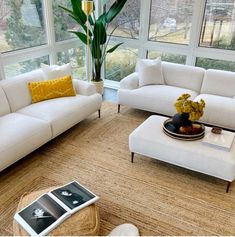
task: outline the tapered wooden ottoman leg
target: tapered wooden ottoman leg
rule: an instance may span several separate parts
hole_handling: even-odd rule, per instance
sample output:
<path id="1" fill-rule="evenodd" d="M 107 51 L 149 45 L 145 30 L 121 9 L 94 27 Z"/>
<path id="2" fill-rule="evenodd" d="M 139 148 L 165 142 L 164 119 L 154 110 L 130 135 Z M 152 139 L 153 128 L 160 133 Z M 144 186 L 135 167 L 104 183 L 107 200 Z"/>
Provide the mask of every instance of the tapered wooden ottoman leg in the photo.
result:
<path id="1" fill-rule="evenodd" d="M 231 182 L 229 182 L 228 180 L 227 185 L 226 193 L 228 193 L 230 188 Z"/>
<path id="2" fill-rule="evenodd" d="M 121 106 L 122 105 L 118 104 L 118 113 L 120 113 L 120 110 Z"/>
<path id="3" fill-rule="evenodd" d="M 131 152 L 131 161 L 133 164 L 134 160 L 134 152 Z"/>
<path id="4" fill-rule="evenodd" d="M 98 110 L 98 117 L 101 118 L 101 110 Z"/>

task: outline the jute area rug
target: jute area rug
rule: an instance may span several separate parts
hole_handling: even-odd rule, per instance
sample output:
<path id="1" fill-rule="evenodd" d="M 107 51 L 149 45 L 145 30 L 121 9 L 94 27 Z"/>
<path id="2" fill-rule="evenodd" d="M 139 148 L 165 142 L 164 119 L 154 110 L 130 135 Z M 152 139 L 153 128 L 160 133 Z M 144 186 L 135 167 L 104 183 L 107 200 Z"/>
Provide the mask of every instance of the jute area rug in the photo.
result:
<path id="1" fill-rule="evenodd" d="M 102 198 L 98 202 L 101 218 L 101 235 L 106 235 L 117 225 L 128 222 L 135 224 L 140 230 L 141 235 L 235 235 L 235 188 L 232 184 L 229 194 L 225 193 L 226 182 L 200 174 L 139 155 L 136 156 L 134 164 L 130 163 L 130 153 L 128 147 L 128 135 L 150 115 L 149 113 L 126 108 L 122 108 L 121 114 L 117 114 L 117 106 L 106 101 L 102 108 L 102 116 L 101 120 L 95 114 L 7 169 L 0 173 L 0 235 L 12 235 L 12 219 L 19 199 L 24 193 L 42 189 L 57 185 L 61 185 L 72 180 L 78 180 Z"/>

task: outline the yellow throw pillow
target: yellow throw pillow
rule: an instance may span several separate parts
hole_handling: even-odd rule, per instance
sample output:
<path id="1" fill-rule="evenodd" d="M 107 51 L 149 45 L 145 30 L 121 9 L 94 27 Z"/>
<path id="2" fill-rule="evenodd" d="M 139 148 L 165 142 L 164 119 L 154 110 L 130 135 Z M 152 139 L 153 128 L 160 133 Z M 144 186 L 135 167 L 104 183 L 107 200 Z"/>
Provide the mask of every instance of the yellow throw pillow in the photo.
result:
<path id="1" fill-rule="evenodd" d="M 72 83 L 72 79 L 71 76 L 66 76 L 61 78 L 44 81 L 36 82 L 29 82 L 28 85 L 32 98 L 32 103 L 36 103 L 42 101 L 51 99 L 63 97 L 76 96 L 76 93 Z"/>

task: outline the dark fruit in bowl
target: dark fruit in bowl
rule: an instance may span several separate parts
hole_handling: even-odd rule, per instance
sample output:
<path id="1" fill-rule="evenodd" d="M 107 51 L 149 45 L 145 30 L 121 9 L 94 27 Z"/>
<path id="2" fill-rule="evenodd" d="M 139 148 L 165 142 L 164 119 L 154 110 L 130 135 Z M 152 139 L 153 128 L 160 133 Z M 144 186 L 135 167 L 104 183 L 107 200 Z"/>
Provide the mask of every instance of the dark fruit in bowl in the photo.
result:
<path id="1" fill-rule="evenodd" d="M 202 126 L 199 124 L 193 124 L 192 127 L 192 134 L 198 134 L 202 132 Z"/>
<path id="2" fill-rule="evenodd" d="M 182 134 L 188 135 L 192 134 L 192 126 L 181 126 L 179 129 L 179 133 Z"/>

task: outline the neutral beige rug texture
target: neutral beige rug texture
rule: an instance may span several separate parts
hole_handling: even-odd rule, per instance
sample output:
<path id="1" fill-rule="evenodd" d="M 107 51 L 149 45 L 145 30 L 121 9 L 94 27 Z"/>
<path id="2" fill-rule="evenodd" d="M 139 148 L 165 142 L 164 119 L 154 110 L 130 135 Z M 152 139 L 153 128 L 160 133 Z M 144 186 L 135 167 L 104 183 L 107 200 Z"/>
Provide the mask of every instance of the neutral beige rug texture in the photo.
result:
<path id="1" fill-rule="evenodd" d="M 20 198 L 24 193 L 42 189 L 57 185 L 61 185 L 72 180 L 79 181 L 101 197 L 99 204 L 101 220 L 101 235 L 106 235 L 117 225 L 128 222 L 135 224 L 140 230 L 141 235 L 235 235 L 235 186 L 233 183 L 229 193 L 225 194 L 226 182 L 212 177 L 207 176 L 142 156 L 136 155 L 134 165 L 130 161 L 130 153 L 128 147 L 128 135 L 145 120 L 150 114 L 145 112 L 122 107 L 121 114 L 117 114 L 117 106 L 106 101 L 102 108 L 102 116 L 101 120 L 95 114 L 18 162 L 4 171 L 0 173 L 0 235 L 12 235 L 12 222 L 14 213 Z"/>

